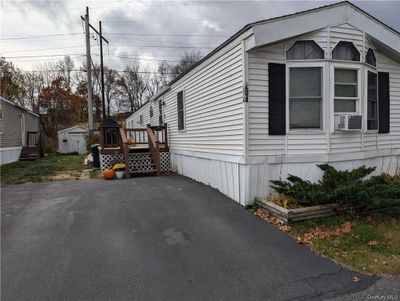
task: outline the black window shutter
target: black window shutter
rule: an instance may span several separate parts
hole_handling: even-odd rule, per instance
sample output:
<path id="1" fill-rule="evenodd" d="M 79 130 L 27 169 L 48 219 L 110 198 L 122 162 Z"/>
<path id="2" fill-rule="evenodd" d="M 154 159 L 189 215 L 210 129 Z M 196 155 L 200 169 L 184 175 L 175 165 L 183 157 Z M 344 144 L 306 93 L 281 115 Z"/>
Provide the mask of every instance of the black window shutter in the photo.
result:
<path id="1" fill-rule="evenodd" d="M 180 130 L 184 129 L 184 115 L 183 98 L 183 91 L 181 91 L 177 93 L 177 105 L 178 123 L 178 130 Z"/>
<path id="2" fill-rule="evenodd" d="M 390 103 L 389 80 L 389 73 L 385 72 L 378 72 L 378 109 L 379 113 L 378 117 L 379 127 L 379 133 L 390 133 Z"/>
<path id="3" fill-rule="evenodd" d="M 285 83 L 286 79 L 285 74 L 285 64 L 269 63 L 268 66 L 269 93 L 269 108 L 268 113 L 269 131 L 269 135 L 286 135 L 286 92 Z"/>

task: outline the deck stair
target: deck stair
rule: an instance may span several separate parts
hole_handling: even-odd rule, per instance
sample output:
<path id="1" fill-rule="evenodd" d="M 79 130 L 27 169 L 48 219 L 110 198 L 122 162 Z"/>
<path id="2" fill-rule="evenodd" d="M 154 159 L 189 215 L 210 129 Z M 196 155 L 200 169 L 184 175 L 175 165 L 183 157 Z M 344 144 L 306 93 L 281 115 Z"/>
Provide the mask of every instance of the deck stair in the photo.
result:
<path id="1" fill-rule="evenodd" d="M 30 147 L 24 146 L 21 151 L 19 159 L 21 161 L 35 160 L 38 158 L 38 154 L 37 147 Z"/>
<path id="2" fill-rule="evenodd" d="M 124 162 L 126 167 L 126 176 L 145 175 L 159 175 L 163 172 L 169 169 L 169 158 L 167 134 L 167 125 L 155 126 L 147 126 L 147 128 L 128 129 L 124 129 L 116 123 L 109 120 L 105 120 L 100 128 L 100 154 L 101 168 L 103 169 L 116 163 L 120 163 Z"/>
<path id="3" fill-rule="evenodd" d="M 28 161 L 35 160 L 39 158 L 44 156 L 44 136 L 39 132 L 28 132 L 27 134 L 26 145 L 22 147 L 21 153 L 20 154 L 19 161 Z"/>

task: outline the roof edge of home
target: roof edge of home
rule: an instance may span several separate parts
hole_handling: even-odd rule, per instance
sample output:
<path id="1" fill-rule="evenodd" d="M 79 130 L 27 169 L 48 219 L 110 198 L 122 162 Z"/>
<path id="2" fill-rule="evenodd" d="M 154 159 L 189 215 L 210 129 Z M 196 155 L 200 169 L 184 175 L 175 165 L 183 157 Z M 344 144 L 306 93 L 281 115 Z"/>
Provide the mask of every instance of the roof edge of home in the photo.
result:
<path id="1" fill-rule="evenodd" d="M 333 7 L 337 6 L 348 5 L 366 15 L 372 19 L 385 27 L 389 30 L 400 36 L 400 32 L 394 29 L 373 16 L 368 13 L 349 1 L 342 1 L 301 11 L 285 15 L 270 18 L 246 24 L 245 26 L 209 53 L 199 61 L 193 65 L 170 82 L 168 83 L 167 87 L 171 87 L 171 85 L 175 83 L 197 67 L 231 42 L 246 31 L 256 25 L 290 17 L 315 11 L 322 10 Z M 170 89 L 164 91 L 160 90 L 155 96 L 159 97 Z"/>
<path id="2" fill-rule="evenodd" d="M 28 113 L 33 115 L 37 117 L 41 117 L 39 115 L 35 113 L 31 110 L 24 107 L 18 104 L 13 101 L 6 98 L 2 96 L 0 96 L 0 99 L 8 103 L 25 111 Z"/>

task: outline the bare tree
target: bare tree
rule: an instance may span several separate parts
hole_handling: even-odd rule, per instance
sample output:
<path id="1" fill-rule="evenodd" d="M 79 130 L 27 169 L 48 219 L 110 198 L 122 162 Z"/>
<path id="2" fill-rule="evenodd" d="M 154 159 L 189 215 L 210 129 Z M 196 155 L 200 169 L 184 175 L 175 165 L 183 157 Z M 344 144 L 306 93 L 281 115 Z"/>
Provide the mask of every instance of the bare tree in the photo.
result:
<path id="1" fill-rule="evenodd" d="M 144 77 L 140 70 L 140 65 L 138 61 L 134 61 L 131 65 L 126 67 L 123 74 L 119 77 L 118 84 L 121 90 L 122 99 L 126 104 L 126 108 L 133 112 L 141 106 L 143 102 L 143 97 L 147 87 Z"/>
<path id="2" fill-rule="evenodd" d="M 172 77 L 176 77 L 180 74 L 184 72 L 197 63 L 201 59 L 201 55 L 199 51 L 193 51 L 191 52 L 185 52 L 181 58 L 179 63 L 178 63 L 170 68 L 171 73 L 170 71 Z"/>
<path id="3" fill-rule="evenodd" d="M 118 79 L 119 79 L 118 74 L 116 70 L 105 67 L 104 70 L 104 74 L 105 96 L 105 101 L 110 104 L 110 110 L 111 110 L 115 113 L 119 113 L 118 100 L 120 99 L 121 93 L 120 88 L 119 90 Z"/>

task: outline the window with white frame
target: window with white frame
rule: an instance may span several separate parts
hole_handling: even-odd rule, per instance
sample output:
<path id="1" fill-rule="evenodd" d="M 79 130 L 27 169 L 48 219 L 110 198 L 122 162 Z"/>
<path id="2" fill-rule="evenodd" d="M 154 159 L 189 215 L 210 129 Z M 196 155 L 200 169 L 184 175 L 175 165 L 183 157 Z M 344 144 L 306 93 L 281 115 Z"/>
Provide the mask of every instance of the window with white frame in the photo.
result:
<path id="1" fill-rule="evenodd" d="M 307 41 L 298 41 L 293 44 L 286 53 L 286 56 L 287 60 L 297 60 L 318 59 L 323 59 L 324 57 L 324 52 L 321 48 L 316 42 L 309 40 Z"/>
<path id="2" fill-rule="evenodd" d="M 334 68 L 334 113 L 357 113 L 358 103 L 358 69 Z"/>
<path id="3" fill-rule="evenodd" d="M 322 67 L 289 67 L 289 125 L 290 129 L 322 129 L 322 113 L 321 115 L 322 107 Z"/>
<path id="4" fill-rule="evenodd" d="M 338 60 L 361 61 L 360 60 L 360 54 L 352 42 L 344 41 L 340 41 L 333 50 L 332 53 L 332 58 Z"/>
<path id="5" fill-rule="evenodd" d="M 367 64 L 369 64 L 373 66 L 376 66 L 376 58 L 374 52 L 371 48 L 369 48 L 366 54 L 366 58 L 365 59 Z"/>
<path id="6" fill-rule="evenodd" d="M 377 130 L 378 128 L 378 114 L 377 91 L 377 74 L 373 72 L 369 71 L 368 70 L 367 77 L 367 129 L 370 130 Z"/>

